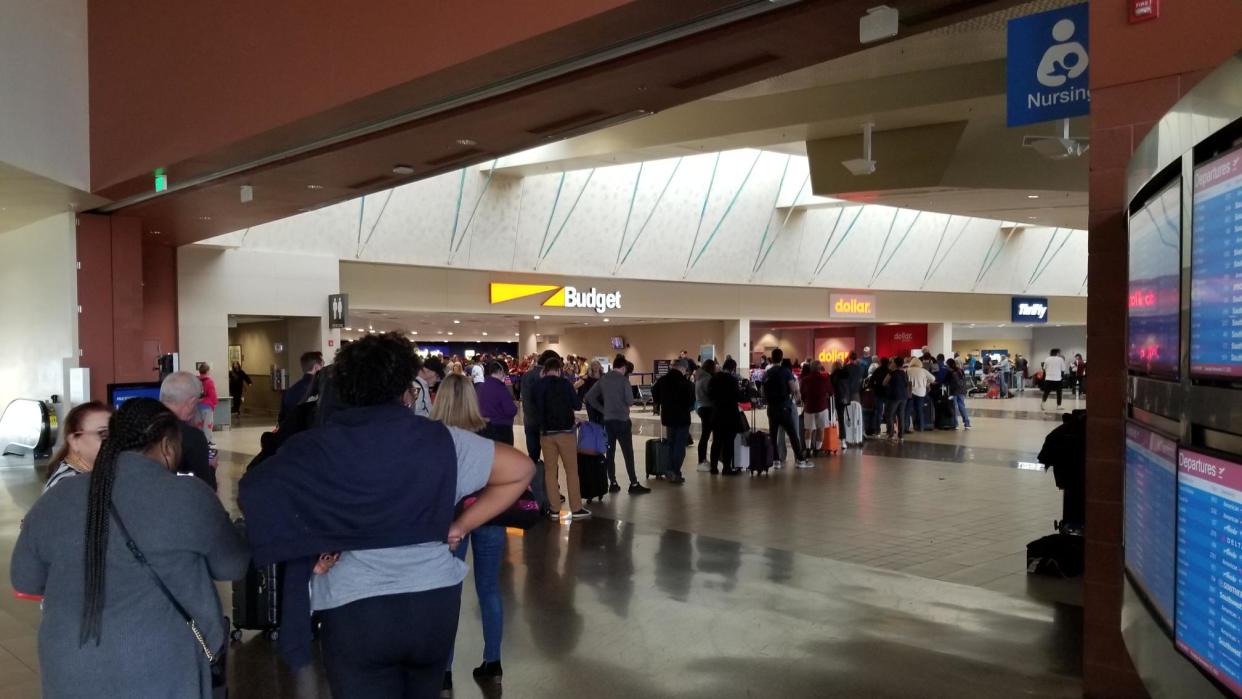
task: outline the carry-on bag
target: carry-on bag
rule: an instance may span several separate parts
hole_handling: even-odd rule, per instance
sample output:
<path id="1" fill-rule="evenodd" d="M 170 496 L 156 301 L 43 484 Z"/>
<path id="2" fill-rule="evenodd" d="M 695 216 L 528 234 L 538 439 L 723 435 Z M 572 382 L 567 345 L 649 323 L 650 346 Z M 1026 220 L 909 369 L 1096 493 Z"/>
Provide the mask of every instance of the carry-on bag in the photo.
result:
<path id="1" fill-rule="evenodd" d="M 647 440 L 645 448 L 646 474 L 647 478 L 662 478 L 667 475 L 671 467 L 671 442 L 666 438 L 660 438 Z"/>
<path id="2" fill-rule="evenodd" d="M 580 493 L 583 500 L 588 501 L 595 499 L 602 501 L 603 496 L 608 493 L 609 483 L 607 475 L 605 456 L 601 454 L 586 453 L 579 451 L 577 455 Z"/>
<path id="3" fill-rule="evenodd" d="M 593 422 L 583 422 L 578 425 L 577 442 L 577 449 L 578 453 L 597 454 L 605 454 L 607 447 L 607 438 L 604 425 Z"/>
<path id="4" fill-rule="evenodd" d="M 745 449 L 748 453 L 749 469 L 752 474 L 768 474 L 775 457 L 775 444 L 767 432 L 759 430 L 753 430 L 744 435 Z"/>
<path id="5" fill-rule="evenodd" d="M 262 631 L 267 638 L 275 640 L 279 635 L 280 605 L 280 584 L 279 563 L 258 567 L 252 563 L 248 567 L 245 577 L 232 583 L 232 622 L 233 628 L 230 635 L 233 640 L 240 640 L 244 629 Z M 243 520 L 239 519 L 234 524 L 244 535 L 245 525 Z"/>
<path id="6" fill-rule="evenodd" d="M 847 446 L 852 445 L 861 445 L 864 441 L 864 431 L 861 405 L 857 401 L 853 401 L 846 406 L 845 413 L 845 442 Z"/>
<path id="7" fill-rule="evenodd" d="M 824 433 L 823 443 L 825 451 L 831 454 L 837 454 L 841 452 L 841 444 L 839 426 L 833 425 L 825 428 Z"/>

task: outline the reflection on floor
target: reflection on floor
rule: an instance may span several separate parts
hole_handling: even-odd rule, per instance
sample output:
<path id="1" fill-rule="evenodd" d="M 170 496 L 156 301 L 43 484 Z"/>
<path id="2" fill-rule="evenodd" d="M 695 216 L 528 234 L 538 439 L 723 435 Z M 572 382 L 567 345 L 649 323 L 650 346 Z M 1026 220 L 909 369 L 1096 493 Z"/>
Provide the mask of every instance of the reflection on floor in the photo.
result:
<path id="1" fill-rule="evenodd" d="M 504 658 L 508 696 L 673 697 L 734 697 L 1079 696 L 1081 622 L 1077 583 L 1029 578 L 1024 573 L 1025 542 L 1050 531 L 1061 505 L 1050 474 L 1014 466 L 1032 462 L 1044 435 L 1057 423 L 1055 413 L 1040 413 L 1037 397 L 1004 401 L 971 400 L 970 407 L 982 406 L 972 431 L 915 433 L 903 446 L 876 442 L 838 456 L 818 459 L 815 470 L 777 470 L 767 477 L 713 477 L 693 471 L 691 447 L 684 487 L 653 482 L 654 494 L 639 497 L 622 494 L 592 505 L 596 519 L 511 534 L 502 576 L 506 610 Z M 230 654 L 231 697 L 329 697 L 320 672 L 314 668 L 295 678 L 282 669 L 266 639 L 249 634 Z M 0 697 L 38 697 L 36 645 L 37 605 L 0 595 Z M 19 519 L 39 492 L 29 463 L 0 468 L 0 565 L 5 575 Z M 456 660 L 457 697 L 481 696 L 469 676 L 483 649 L 477 603 L 467 583 Z M 222 451 L 221 495 L 235 512 L 236 484 L 263 428 L 249 426 L 216 435 Z M 642 474 L 642 442 L 658 431 L 658 418 L 636 414 L 638 470 Z"/>

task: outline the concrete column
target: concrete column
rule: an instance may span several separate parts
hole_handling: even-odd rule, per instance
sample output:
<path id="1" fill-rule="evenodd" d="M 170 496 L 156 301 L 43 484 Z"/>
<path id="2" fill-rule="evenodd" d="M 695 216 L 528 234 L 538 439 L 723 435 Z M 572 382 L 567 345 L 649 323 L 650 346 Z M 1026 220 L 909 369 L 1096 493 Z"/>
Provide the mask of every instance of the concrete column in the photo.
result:
<path id="1" fill-rule="evenodd" d="M 538 352 L 536 335 L 537 331 L 537 323 L 534 321 L 519 321 L 518 329 L 519 335 L 518 343 L 521 356 L 524 356 Z"/>
<path id="2" fill-rule="evenodd" d="M 749 366 L 751 349 L 750 344 L 750 318 L 731 320 L 724 320 L 724 346 L 718 349 L 718 360 L 722 365 L 725 357 L 732 356 L 737 362 L 739 367 L 743 372 Z"/>
<path id="3" fill-rule="evenodd" d="M 932 355 L 936 355 L 942 353 L 947 357 L 952 357 L 952 351 L 953 336 L 951 323 L 928 323 L 928 342 Z"/>

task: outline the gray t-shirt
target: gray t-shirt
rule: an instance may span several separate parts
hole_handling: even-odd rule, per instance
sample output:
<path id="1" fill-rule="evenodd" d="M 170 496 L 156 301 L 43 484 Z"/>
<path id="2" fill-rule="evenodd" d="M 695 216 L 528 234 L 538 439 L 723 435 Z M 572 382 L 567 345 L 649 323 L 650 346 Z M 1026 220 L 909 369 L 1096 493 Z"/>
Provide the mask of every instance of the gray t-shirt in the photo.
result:
<path id="1" fill-rule="evenodd" d="M 339 607 L 361 599 L 380 596 L 418 592 L 457 585 L 465 579 L 469 566 L 454 556 L 445 542 L 431 542 L 401 547 L 342 552 L 340 559 L 328 573 L 312 578 L 312 605 L 316 611 Z M 463 430 L 449 427 L 457 455 L 457 469 L 456 502 L 483 488 L 489 480 L 495 453 L 494 442 Z"/>

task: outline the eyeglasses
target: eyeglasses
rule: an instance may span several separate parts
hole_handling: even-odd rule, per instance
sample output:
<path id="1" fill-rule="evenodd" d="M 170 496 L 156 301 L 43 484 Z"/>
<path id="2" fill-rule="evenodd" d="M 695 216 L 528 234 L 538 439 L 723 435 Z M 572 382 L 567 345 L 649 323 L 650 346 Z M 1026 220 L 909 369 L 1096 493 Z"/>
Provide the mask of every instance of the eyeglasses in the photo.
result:
<path id="1" fill-rule="evenodd" d="M 73 433 L 76 436 L 82 436 L 89 433 L 97 436 L 102 441 L 107 439 L 109 432 L 107 427 L 102 427 L 92 431 L 80 431 Z"/>

